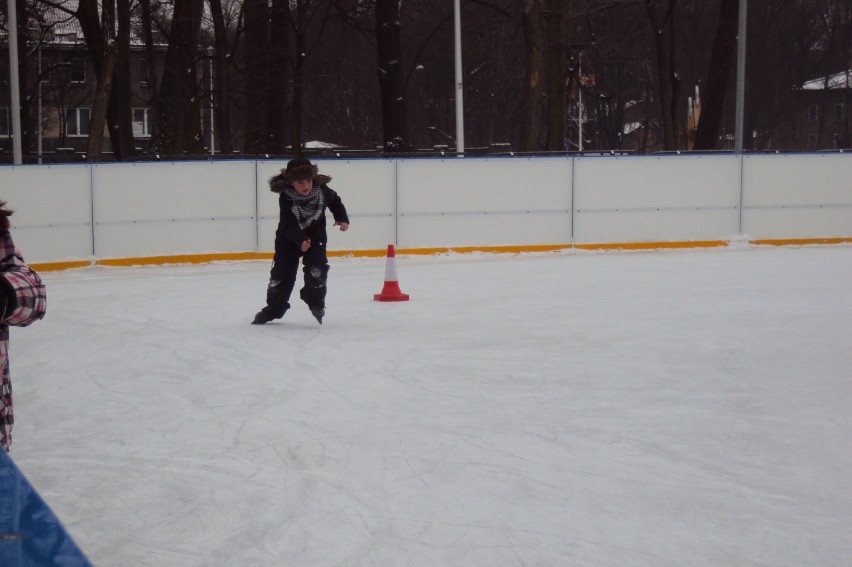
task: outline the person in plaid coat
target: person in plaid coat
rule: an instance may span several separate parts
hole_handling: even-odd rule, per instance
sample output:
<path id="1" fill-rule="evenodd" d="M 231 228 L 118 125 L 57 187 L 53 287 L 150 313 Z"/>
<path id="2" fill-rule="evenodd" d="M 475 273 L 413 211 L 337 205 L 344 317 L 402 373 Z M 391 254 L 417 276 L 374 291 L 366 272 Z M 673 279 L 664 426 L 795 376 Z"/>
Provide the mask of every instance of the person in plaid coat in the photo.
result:
<path id="1" fill-rule="evenodd" d="M 8 351 L 10 326 L 27 326 L 35 321 L 43 318 L 46 310 L 46 293 L 44 284 L 37 273 L 27 265 L 14 243 L 9 229 L 10 225 L 9 217 L 13 211 L 7 210 L 5 201 L 0 201 L 0 244 L 2 255 L 0 262 L 0 363 L 2 363 L 2 381 L 0 381 L 0 444 L 8 453 L 11 443 L 11 431 L 14 424 L 12 390 L 9 368 Z"/>

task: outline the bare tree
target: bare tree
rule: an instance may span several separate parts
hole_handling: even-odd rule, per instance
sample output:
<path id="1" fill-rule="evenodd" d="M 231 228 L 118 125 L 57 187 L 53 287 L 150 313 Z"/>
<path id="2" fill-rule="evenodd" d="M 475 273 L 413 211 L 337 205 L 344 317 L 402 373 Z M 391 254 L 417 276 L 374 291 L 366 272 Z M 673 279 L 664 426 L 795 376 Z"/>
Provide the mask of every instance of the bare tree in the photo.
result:
<path id="1" fill-rule="evenodd" d="M 276 153 L 285 153 L 287 141 L 286 133 L 288 113 L 288 77 L 287 70 L 288 48 L 288 24 L 289 12 L 286 0 L 272 0 L 270 16 L 269 72 L 269 87 L 267 107 L 267 150 Z"/>
<path id="2" fill-rule="evenodd" d="M 23 90 L 24 87 L 30 83 L 28 66 L 26 64 L 28 51 L 27 46 L 32 16 L 30 8 L 24 0 L 15 0 L 17 17 L 18 69 L 19 89 Z M 31 103 L 26 96 L 20 98 L 20 121 L 22 130 L 21 135 L 21 149 L 31 147 L 33 135 L 29 127 L 30 121 L 26 119 L 31 115 Z M 3 68 L 8 60 L 8 53 L 6 53 Z M 3 13 L 6 14 L 6 6 L 3 6 Z M 11 121 L 11 114 L 8 119 Z"/>
<path id="3" fill-rule="evenodd" d="M 147 74 L 145 80 L 152 95 L 147 98 L 146 103 L 150 109 L 149 134 L 156 139 L 161 128 L 158 119 L 161 115 L 159 100 L 159 76 L 157 72 L 157 49 L 154 39 L 154 21 L 151 0 L 140 0 L 139 6 L 140 33 L 145 49 L 145 58 L 147 62 Z"/>
<path id="4" fill-rule="evenodd" d="M 131 106 L 129 84 L 129 43 L 130 23 L 129 0 L 119 0 L 117 13 L 115 0 L 104 1 L 99 8 L 97 0 L 79 0 L 75 14 L 83 32 L 93 70 L 98 79 L 93 116 L 100 112 L 98 105 L 105 104 L 106 121 L 112 143 L 115 158 L 120 161 L 130 158 L 135 152 L 135 148 L 131 123 Z M 89 159 L 96 159 L 100 157 L 102 132 L 98 129 L 98 124 L 94 124 L 89 134 L 94 137 L 89 146 Z M 112 88 L 113 83 L 121 83 L 117 90 Z M 118 16 L 118 31 L 115 25 Z"/>
<path id="5" fill-rule="evenodd" d="M 547 26 L 547 90 L 548 96 L 547 131 L 546 150 L 555 151 L 564 149 L 565 140 L 566 90 L 565 80 L 566 74 L 566 49 L 563 25 L 565 16 L 565 0 L 547 0 L 547 8 L 545 15 Z"/>
<path id="6" fill-rule="evenodd" d="M 524 108 L 521 119 L 521 132 L 518 146 L 520 151 L 537 151 L 539 147 L 539 140 L 541 129 L 541 119 L 543 112 L 543 76 L 544 58 L 542 40 L 543 35 L 541 15 L 539 0 L 523 0 L 523 13 L 525 48 Z"/>
<path id="7" fill-rule="evenodd" d="M 100 161 L 102 156 L 103 135 L 107 116 L 107 108 L 112 88 L 113 74 L 116 58 L 116 48 L 114 40 L 110 40 L 105 47 L 100 72 L 98 77 L 90 123 L 90 131 L 87 146 L 87 161 Z"/>
<path id="8" fill-rule="evenodd" d="M 201 21 L 202 0 L 175 0 L 174 10 L 164 71 L 160 88 L 160 111 L 159 122 L 161 126 L 158 136 L 157 144 L 165 155 L 200 154 L 204 152 L 200 121 L 200 101 L 197 79 L 196 60 Z"/>
<path id="9" fill-rule="evenodd" d="M 245 75 L 247 99 L 249 103 L 246 107 L 246 129 L 245 150 L 249 153 L 263 153 L 266 149 L 268 117 L 267 108 L 269 81 L 269 64 L 268 59 L 270 35 L 270 24 L 267 0 L 246 0 L 244 4 L 245 37 Z"/>
<path id="10" fill-rule="evenodd" d="M 664 148 L 671 151 L 684 148 L 682 126 L 684 119 L 682 115 L 685 105 L 681 95 L 682 89 L 681 75 L 677 63 L 678 30 L 677 21 L 678 0 L 645 0 L 646 11 L 652 28 L 656 53 L 658 88 L 663 131 Z"/>
<path id="11" fill-rule="evenodd" d="M 252 153 L 301 153 L 306 138 L 342 143 L 351 148 L 391 151 L 453 144 L 454 100 L 452 9 L 432 0 L 362 2 L 357 0 L 209 0 L 210 16 L 201 29 L 203 0 L 137 0 L 139 33 L 145 43 L 155 148 L 164 156 L 203 153 L 200 112 L 209 84 L 195 76 L 205 56 L 198 47 L 215 45 L 215 121 L 219 151 L 228 152 L 239 146 Z M 561 150 L 565 139 L 573 139 L 579 93 L 588 111 L 584 125 L 585 148 L 626 148 L 645 151 L 685 149 L 686 94 L 698 85 L 704 101 L 696 148 L 725 147 L 733 121 L 731 63 L 735 43 L 734 12 L 739 0 L 464 0 L 464 37 L 465 125 L 468 150 L 479 151 L 495 143 L 521 151 Z M 795 86 L 843 70 L 852 56 L 851 5 L 847 0 L 799 0 L 792 2 L 752 1 L 749 36 L 746 90 L 746 148 L 802 149 L 816 135 L 822 148 L 849 143 L 849 90 L 824 89 L 802 93 Z M 129 0 L 79 0 L 71 10 L 59 0 L 17 0 L 20 14 L 39 6 L 50 6 L 78 16 L 96 76 L 101 76 L 109 39 L 115 39 L 116 55 L 109 97 L 104 90 L 86 100 L 109 100 L 106 120 L 117 158 L 125 159 L 133 153 L 127 46 Z M 803 104 L 821 105 L 814 121 L 805 119 Z M 32 93 L 21 100 L 32 115 Z M 33 116 L 23 139 L 31 141 Z M 37 85 L 30 75 L 25 87 L 33 91 Z M 163 79 L 158 76 L 166 44 Z M 159 28 L 167 43 L 154 37 Z"/>
<path id="12" fill-rule="evenodd" d="M 381 97 L 383 144 L 386 152 L 410 151 L 411 146 L 408 140 L 406 99 L 404 91 L 403 56 L 400 36 L 401 30 L 398 0 L 376 0 L 375 19 L 375 29 L 378 59 L 378 66 L 377 70 Z"/>
<path id="13" fill-rule="evenodd" d="M 303 123 L 306 75 L 306 64 L 309 54 L 322 37 L 327 20 L 326 16 L 331 6 L 330 0 L 292 0 L 289 20 L 293 34 L 293 76 L 292 99 L 290 127 L 292 151 L 294 155 L 301 155 L 304 143 L 303 135 L 304 131 Z"/>
<path id="14" fill-rule="evenodd" d="M 719 141 L 724 105 L 734 61 L 734 55 L 737 42 L 737 19 L 740 0 L 721 0 L 712 54 L 705 87 L 702 97 L 701 116 L 697 130 L 693 150 L 709 150 L 716 149 Z"/>
<path id="15" fill-rule="evenodd" d="M 214 33 L 214 39 L 215 47 L 214 52 L 216 73 L 215 104 L 215 117 L 210 118 L 218 125 L 217 131 L 219 149 L 223 154 L 232 152 L 231 121 L 231 92 L 230 69 L 231 49 L 228 38 L 228 31 L 225 21 L 223 6 L 221 0 L 208 0 L 210 9 Z M 281 0 L 273 0 L 277 3 Z"/>
<path id="16" fill-rule="evenodd" d="M 113 146 L 113 150 L 116 160 L 124 161 L 133 157 L 136 153 L 132 125 L 132 104 L 130 70 L 130 0 L 116 0 L 116 19 L 117 27 L 115 37 L 115 61 L 112 73 L 112 81 L 107 112 L 109 117 L 108 125 Z"/>

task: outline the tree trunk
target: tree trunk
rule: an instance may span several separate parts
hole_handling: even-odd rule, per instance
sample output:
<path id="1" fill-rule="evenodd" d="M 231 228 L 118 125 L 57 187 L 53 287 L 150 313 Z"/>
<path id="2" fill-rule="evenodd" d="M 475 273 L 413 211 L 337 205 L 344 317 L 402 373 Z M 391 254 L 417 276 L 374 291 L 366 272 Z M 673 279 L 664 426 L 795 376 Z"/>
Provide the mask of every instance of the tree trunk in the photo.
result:
<path id="1" fill-rule="evenodd" d="M 565 145 L 566 87 L 566 65 L 565 60 L 566 54 L 563 30 L 565 0 L 547 0 L 547 10 L 546 14 L 547 28 L 547 90 L 548 96 L 547 131 L 546 150 L 551 151 L 562 151 Z"/>
<path id="2" fill-rule="evenodd" d="M 289 7 L 286 0 L 272 0 L 270 20 L 269 70 L 268 115 L 268 148 L 270 152 L 278 154 L 285 154 L 287 141 L 286 135 L 287 115 L 288 108 L 287 101 L 287 27 L 289 16 Z"/>
<path id="3" fill-rule="evenodd" d="M 738 8 L 740 0 L 721 0 L 716 32 L 706 84 L 702 98 L 701 116 L 698 125 L 693 150 L 710 150 L 717 149 L 723 115 L 724 103 L 732 70 L 737 39 Z"/>
<path id="4" fill-rule="evenodd" d="M 245 151 L 250 154 L 263 153 L 267 151 L 267 106 L 269 78 L 267 74 L 268 68 L 267 53 L 269 38 L 269 14 L 266 0 L 246 0 L 244 5 L 246 90 L 247 101 L 246 110 L 246 130 Z"/>
<path id="5" fill-rule="evenodd" d="M 541 12 L 538 0 L 523 0 L 523 15 L 525 50 L 525 74 L 523 94 L 523 106 L 519 144 L 519 151 L 524 152 L 537 151 L 539 147 L 539 140 L 543 110 L 542 95 L 543 54 L 542 43 L 542 29 Z"/>
<path id="6" fill-rule="evenodd" d="M 108 117 L 109 91 L 111 86 L 115 60 L 115 43 L 109 39 L 115 35 L 107 35 L 110 30 L 103 27 L 101 18 L 99 14 L 97 0 L 80 0 L 75 14 L 79 22 L 84 35 L 93 71 L 98 78 L 90 126 L 87 155 L 87 160 L 92 161 L 99 160 L 102 152 L 104 123 Z M 109 14 L 113 13 L 111 4 L 107 1 L 103 5 L 104 20 L 110 21 Z M 108 66 L 110 75 L 106 77 L 104 73 Z M 103 117 L 96 116 L 103 111 Z M 97 117 L 99 122 L 94 122 Z M 100 130 L 96 129 L 99 124 Z"/>
<path id="7" fill-rule="evenodd" d="M 175 12 L 181 27 L 180 59 L 182 67 L 181 79 L 181 102 L 183 109 L 183 123 L 186 134 L 186 151 L 190 154 L 204 154 L 203 139 L 200 120 L 201 114 L 201 98 L 199 94 L 197 75 L 197 65 L 196 61 L 203 6 L 203 0 L 177 0 L 175 4 Z"/>
<path id="8" fill-rule="evenodd" d="M 172 156 L 178 154 L 185 145 L 183 129 L 175 126 L 182 123 L 183 119 L 179 93 L 180 85 L 180 66 L 176 30 L 177 24 L 173 23 L 172 39 L 166 53 L 163 73 L 161 82 L 159 86 L 159 113 L 156 118 L 159 126 L 157 130 L 155 146 L 159 152 L 165 156 Z"/>
<path id="9" fill-rule="evenodd" d="M 307 12 L 307 0 L 295 0 L 296 10 L 294 25 L 295 30 L 294 41 L 294 62 L 293 95 L 291 114 L 291 138 L 292 152 L 294 156 L 301 156 L 303 143 L 302 136 L 303 87 L 304 61 L 306 56 Z"/>
<path id="10" fill-rule="evenodd" d="M 196 57 L 201 20 L 202 0 L 176 0 L 162 82 L 160 86 L 160 114 L 158 120 L 161 127 L 157 143 L 166 156 L 186 153 L 199 155 L 204 152 L 200 120 L 201 100 L 198 90 Z"/>
<path id="11" fill-rule="evenodd" d="M 224 14 L 221 0 L 209 0 L 214 29 L 215 45 L 215 98 L 216 104 L 214 121 L 216 126 L 215 140 L 221 153 L 231 153 L 233 148 L 231 132 L 230 99 L 231 95 L 230 82 L 230 71 L 229 62 L 230 58 L 228 38 L 228 31 L 225 25 Z"/>
<path id="12" fill-rule="evenodd" d="M 129 0 L 117 0 L 118 28 L 116 38 L 115 61 L 112 80 L 112 85 L 107 112 L 109 130 L 116 161 L 124 161 L 136 154 L 132 126 L 132 103 L 130 69 L 130 7 Z"/>
<path id="13" fill-rule="evenodd" d="M 26 63 L 27 45 L 29 33 L 30 18 L 26 0 L 16 0 L 17 26 L 19 92 L 24 91 L 29 83 L 28 65 Z M 29 120 L 32 106 L 30 97 L 20 96 L 20 105 L 21 143 L 22 153 L 27 153 L 32 146 L 33 132 L 30 126 L 33 122 Z M 8 68 L 5 64 L 9 62 L 8 51 L 4 51 L 3 68 L 7 71 L 3 75 L 3 82 L 8 86 Z M 9 113 L 10 130 L 12 117 Z M 4 5 L 3 10 L 5 16 L 6 9 Z"/>
<path id="14" fill-rule="evenodd" d="M 145 56 L 148 62 L 146 79 L 149 95 L 146 101 L 149 111 L 149 134 L 152 140 L 157 140 L 163 127 L 160 122 L 161 113 L 159 95 L 159 85 L 156 66 L 157 56 L 153 38 L 153 21 L 150 0 L 140 0 L 142 34 L 145 47 Z M 154 142 L 152 149 L 156 149 L 157 144 Z"/>
<path id="15" fill-rule="evenodd" d="M 389 153 L 410 151 L 412 145 L 408 142 L 407 125 L 407 109 L 404 94 L 403 62 L 401 45 L 398 0 L 376 0 L 376 22 L 375 31 L 377 43 L 378 63 L 378 75 L 380 90 L 383 139 L 384 150 Z"/>
<path id="16" fill-rule="evenodd" d="M 677 0 L 665 0 L 664 13 L 660 15 L 653 5 L 654 0 L 645 0 L 646 10 L 653 29 L 656 52 L 658 88 L 663 131 L 664 149 L 670 151 L 680 150 L 682 146 L 681 141 L 682 136 L 681 129 L 682 119 L 680 110 L 682 106 L 680 99 L 681 81 L 676 65 L 676 55 L 677 35 L 676 20 Z"/>
<path id="17" fill-rule="evenodd" d="M 94 98 L 87 149 L 87 162 L 100 161 L 102 153 L 103 137 L 105 127 L 108 101 L 110 96 L 113 77 L 113 73 L 116 57 L 116 48 L 114 42 L 108 42 L 106 48 Z"/>
<path id="18" fill-rule="evenodd" d="M 97 0 L 80 0 L 75 15 L 79 22 L 84 35 L 93 70 L 99 81 L 104 80 L 103 72 L 107 62 L 107 51 L 111 52 L 110 73 L 118 73 L 118 77 L 111 76 L 104 81 L 109 91 L 105 109 L 108 129 L 116 160 L 123 160 L 135 153 L 132 130 L 131 103 L 129 77 L 129 0 L 120 0 L 118 8 L 119 32 L 116 44 L 115 15 L 116 11 L 115 0 L 102 1 L 102 13 L 99 17 Z M 97 145 L 96 155 L 100 157 L 102 150 L 102 140 Z M 112 84 L 118 83 L 118 92 L 112 89 Z"/>

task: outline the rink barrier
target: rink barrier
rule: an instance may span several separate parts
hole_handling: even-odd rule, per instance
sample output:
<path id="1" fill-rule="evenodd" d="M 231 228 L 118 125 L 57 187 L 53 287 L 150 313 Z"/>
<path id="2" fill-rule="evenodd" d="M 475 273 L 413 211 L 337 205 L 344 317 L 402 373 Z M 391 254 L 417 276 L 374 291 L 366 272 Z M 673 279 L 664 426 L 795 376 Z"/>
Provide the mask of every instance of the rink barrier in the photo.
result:
<path id="1" fill-rule="evenodd" d="M 735 241 L 719 240 L 706 241 L 656 242 L 637 242 L 516 246 L 452 247 L 407 249 L 397 249 L 397 255 L 430 255 L 482 253 L 493 254 L 512 254 L 568 251 L 572 250 L 593 251 L 627 251 L 683 249 L 718 248 L 730 246 Z M 113 267 L 125 267 L 155 265 L 201 264 L 225 261 L 271 261 L 274 253 L 258 252 L 246 252 L 244 253 L 210 253 L 206 254 L 107 259 L 84 261 L 31 263 L 33 268 L 41 272 L 60 271 L 98 266 Z M 798 246 L 852 244 L 852 238 L 818 238 L 814 239 L 790 239 L 746 240 L 748 244 L 758 246 Z M 349 250 L 327 251 L 328 257 L 376 258 L 386 256 L 386 250 Z"/>
<path id="2" fill-rule="evenodd" d="M 556 250 L 632 250 L 726 246 L 726 242 L 770 244 L 810 244 L 844 242 L 852 236 L 852 154 L 711 154 L 627 156 L 553 156 L 539 157 L 316 159 L 321 171 L 334 177 L 331 184 L 344 198 L 354 229 L 344 233 L 328 228 L 328 250 L 340 255 L 380 257 L 389 243 L 405 254 L 546 252 Z M 1 197 L 15 210 L 12 232 L 27 261 L 55 270 L 95 265 L 113 266 L 270 259 L 279 218 L 278 195 L 268 190 L 267 181 L 287 163 L 283 160 L 216 161 L 0 166 Z"/>

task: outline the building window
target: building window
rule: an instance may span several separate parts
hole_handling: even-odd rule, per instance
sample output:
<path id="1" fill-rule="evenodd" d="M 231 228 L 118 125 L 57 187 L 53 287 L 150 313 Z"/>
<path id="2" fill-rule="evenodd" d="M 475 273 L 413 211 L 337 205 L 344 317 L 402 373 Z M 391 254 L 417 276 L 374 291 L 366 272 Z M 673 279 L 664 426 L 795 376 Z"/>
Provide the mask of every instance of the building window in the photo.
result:
<path id="1" fill-rule="evenodd" d="M 8 107 L 0 107 L 0 137 L 9 137 L 10 133 L 9 111 Z"/>
<path id="2" fill-rule="evenodd" d="M 70 70 L 70 79 L 72 83 L 86 83 L 86 60 L 79 58 L 74 58 L 69 62 L 71 63 Z"/>
<path id="3" fill-rule="evenodd" d="M 834 149 L 844 149 L 846 146 L 845 141 L 845 137 L 843 133 L 835 133 L 833 137 L 834 141 Z"/>
<path id="4" fill-rule="evenodd" d="M 834 105 L 835 117 L 836 122 L 843 122 L 844 118 L 844 105 L 841 103 L 839 103 Z"/>
<path id="5" fill-rule="evenodd" d="M 88 136 L 90 131 L 90 127 L 91 109 L 87 107 L 81 107 L 79 108 L 72 108 L 68 110 L 67 124 L 67 128 L 66 132 L 69 137 L 75 137 Z"/>
<path id="6" fill-rule="evenodd" d="M 141 85 L 148 85 L 148 80 L 149 64 L 148 59 L 144 58 L 140 58 L 138 61 L 139 83 Z"/>
<path id="7" fill-rule="evenodd" d="M 50 83 L 53 70 L 54 66 L 52 60 L 48 57 L 44 56 L 46 57 L 42 57 L 40 65 L 41 65 L 41 83 Z"/>
<path id="8" fill-rule="evenodd" d="M 133 136 L 137 138 L 151 137 L 150 123 L 149 121 L 150 115 L 150 109 L 146 108 L 133 108 Z"/>
<path id="9" fill-rule="evenodd" d="M 816 121 L 818 118 L 818 109 L 817 105 L 813 104 L 808 106 L 808 120 L 811 121 Z"/>

